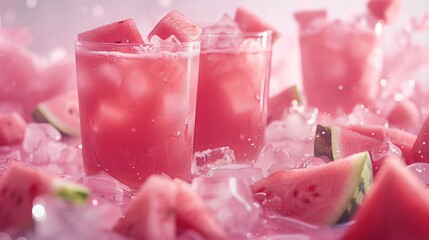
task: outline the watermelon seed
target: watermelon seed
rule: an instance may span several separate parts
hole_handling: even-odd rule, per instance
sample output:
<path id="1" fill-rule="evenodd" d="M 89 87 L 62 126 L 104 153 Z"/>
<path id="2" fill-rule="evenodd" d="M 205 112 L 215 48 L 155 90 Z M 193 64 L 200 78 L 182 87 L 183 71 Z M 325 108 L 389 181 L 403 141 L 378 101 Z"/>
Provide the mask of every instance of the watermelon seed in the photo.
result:
<path id="1" fill-rule="evenodd" d="M 313 192 L 313 197 L 317 198 L 320 197 L 321 194 L 317 192 L 315 192 L 314 194 Z"/>
<path id="2" fill-rule="evenodd" d="M 22 196 L 18 196 L 15 203 L 17 205 L 15 206 L 20 206 L 22 203 Z"/>
<path id="3" fill-rule="evenodd" d="M 295 189 L 293 192 L 293 197 L 297 197 L 299 194 L 298 190 Z"/>
<path id="4" fill-rule="evenodd" d="M 304 198 L 302 199 L 304 203 L 309 204 L 310 203 L 310 199 L 306 198 Z"/>
<path id="5" fill-rule="evenodd" d="M 308 188 L 308 191 L 314 192 L 316 190 L 316 186 L 315 185 L 312 185 L 308 186 L 307 190 Z"/>

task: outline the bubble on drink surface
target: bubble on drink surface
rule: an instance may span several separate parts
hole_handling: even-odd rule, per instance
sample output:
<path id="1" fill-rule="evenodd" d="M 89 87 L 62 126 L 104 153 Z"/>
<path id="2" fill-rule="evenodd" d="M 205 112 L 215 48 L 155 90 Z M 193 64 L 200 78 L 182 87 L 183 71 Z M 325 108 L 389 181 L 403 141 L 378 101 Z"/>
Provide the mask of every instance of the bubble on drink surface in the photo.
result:
<path id="1" fill-rule="evenodd" d="M 252 193 L 248 184 L 244 180 L 231 177 L 198 177 L 193 180 L 192 185 L 197 192 L 203 199 L 207 205 L 214 213 L 216 218 L 226 232 L 230 236 L 242 237 L 248 234 L 257 221 L 261 214 L 261 209 L 254 201 Z"/>
<path id="2" fill-rule="evenodd" d="M 416 162 L 407 166 L 408 171 L 409 170 L 419 178 L 426 186 L 427 187 L 429 187 L 429 163 L 421 162 Z"/>

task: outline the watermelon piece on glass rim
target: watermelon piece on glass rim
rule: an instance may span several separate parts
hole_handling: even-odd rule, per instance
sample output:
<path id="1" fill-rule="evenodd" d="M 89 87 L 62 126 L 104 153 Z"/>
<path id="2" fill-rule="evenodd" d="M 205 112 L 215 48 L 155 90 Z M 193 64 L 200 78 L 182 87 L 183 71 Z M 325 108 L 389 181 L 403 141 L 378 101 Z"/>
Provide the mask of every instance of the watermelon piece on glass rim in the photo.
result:
<path id="1" fill-rule="evenodd" d="M 412 157 L 415 162 L 424 162 L 429 163 L 429 115 L 425 120 L 419 132 L 416 140 L 413 146 L 412 147 Z"/>
<path id="2" fill-rule="evenodd" d="M 411 172 L 405 168 L 405 165 L 395 160 L 386 162 L 382 167 L 374 181 L 372 188 L 367 194 L 360 208 L 353 218 L 355 221 L 348 229 L 341 240 L 382 239 L 402 240 L 403 239 L 424 240 L 429 238 L 429 229 L 426 224 L 429 222 L 429 206 L 428 195 L 425 185 Z"/>
<path id="3" fill-rule="evenodd" d="M 143 40 L 138 29 L 134 20 L 132 19 L 127 19 L 115 22 L 78 34 L 78 40 L 81 41 L 93 42 L 102 43 L 133 43 L 138 44 L 143 43 Z"/>
<path id="4" fill-rule="evenodd" d="M 202 32 L 202 28 L 193 22 L 181 13 L 177 11 L 173 10 L 168 13 L 162 18 L 148 35 L 149 40 L 155 35 L 159 37 L 164 40 L 168 39 L 169 37 L 173 35 L 181 42 L 191 42 L 197 40 Z"/>
<path id="5" fill-rule="evenodd" d="M 387 23 L 391 23 L 395 20 L 396 20 L 399 14 L 400 10 L 402 6 L 402 0 L 369 0 L 367 4 L 367 7 L 371 15 L 377 19 L 377 20 L 381 20 Z"/>
<path id="6" fill-rule="evenodd" d="M 238 25 L 241 31 L 246 32 L 255 32 L 272 31 L 272 42 L 274 43 L 280 38 L 281 34 L 281 33 L 268 23 L 262 19 L 254 13 L 247 9 L 243 7 L 239 7 L 236 9 L 234 21 L 235 19 L 235 21 Z"/>

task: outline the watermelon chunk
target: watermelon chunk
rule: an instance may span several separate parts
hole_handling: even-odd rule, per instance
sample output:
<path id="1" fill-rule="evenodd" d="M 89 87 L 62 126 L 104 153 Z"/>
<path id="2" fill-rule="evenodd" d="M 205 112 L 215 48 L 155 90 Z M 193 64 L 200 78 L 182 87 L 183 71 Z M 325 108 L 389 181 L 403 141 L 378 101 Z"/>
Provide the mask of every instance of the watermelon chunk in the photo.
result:
<path id="1" fill-rule="evenodd" d="M 149 39 L 156 35 L 162 39 L 166 40 L 168 38 L 173 34 L 179 41 L 184 42 L 189 42 L 197 40 L 202 32 L 202 28 L 195 23 L 179 12 L 173 10 L 166 14 L 157 24 L 152 31 L 148 35 Z"/>
<path id="2" fill-rule="evenodd" d="M 236 9 L 234 21 L 235 19 L 235 21 L 238 25 L 241 31 L 246 32 L 255 32 L 272 31 L 272 42 L 274 43 L 280 38 L 281 34 L 281 33 L 272 26 L 266 22 L 254 13 L 247 9 L 243 7 L 239 7 Z"/>
<path id="3" fill-rule="evenodd" d="M 134 43 L 139 44 L 144 42 L 137 27 L 133 19 L 126 19 L 124 20 L 115 22 L 78 34 L 78 40 L 83 41 L 91 42 L 108 43 Z"/>
<path id="4" fill-rule="evenodd" d="M 387 23 L 391 23 L 398 17 L 400 10 L 402 6 L 402 0 L 369 0 L 367 4 L 367 7 L 369 11 L 376 19 L 381 20 L 382 20 Z"/>
<path id="5" fill-rule="evenodd" d="M 16 144 L 21 143 L 24 137 L 27 124 L 25 120 L 18 113 L 14 112 L 10 113 L 6 113 L 4 114 L 0 113 L 0 146 L 3 145 L 9 145 Z"/>
<path id="6" fill-rule="evenodd" d="M 397 161 L 390 161 L 384 164 L 376 178 L 371 189 L 365 198 L 361 207 L 354 216 L 355 223 L 351 225 L 342 238 L 342 240 L 381 239 L 393 239 L 401 240 L 405 239 L 422 240 L 429 238 L 429 229 L 426 224 L 429 222 L 429 205 L 428 196 L 425 185 L 418 178 L 405 168 L 404 164 Z"/>
<path id="7" fill-rule="evenodd" d="M 412 159 L 416 162 L 425 162 L 429 163 L 429 115 L 425 120 L 419 132 L 416 140 L 413 146 L 412 147 Z"/>
<path id="8" fill-rule="evenodd" d="M 74 136 L 80 136 L 80 126 L 79 111 L 77 91 L 73 90 L 66 93 L 52 98 L 42 102 L 38 104 L 32 114 L 33 119 L 38 122 L 46 122 L 51 124 L 61 132 L 65 135 Z"/>
<path id="9" fill-rule="evenodd" d="M 381 147 L 383 142 L 381 140 L 368 136 L 363 135 L 349 129 L 339 126 L 327 126 L 317 125 L 314 144 L 314 156 L 325 156 L 332 160 L 341 159 L 350 155 L 364 151 L 371 153 L 374 149 Z"/>
<path id="10" fill-rule="evenodd" d="M 414 131 L 419 124 L 420 120 L 420 115 L 419 110 L 414 102 L 405 98 L 404 100 L 397 102 L 393 108 L 388 114 L 387 119 L 390 125 L 399 128 L 409 131 Z"/>
<path id="11" fill-rule="evenodd" d="M 359 125 L 351 125 L 346 127 L 347 128 L 360 134 L 370 137 L 374 138 L 381 141 L 390 141 L 400 149 L 405 160 L 407 164 L 411 164 L 411 163 L 415 162 L 412 155 L 412 148 L 416 140 L 416 136 L 413 134 L 397 128 L 391 128 L 393 127 L 388 128 L 381 126 Z"/>
<path id="12" fill-rule="evenodd" d="M 225 239 L 226 235 L 224 231 L 216 220 L 214 215 L 205 203 L 200 195 L 187 183 L 179 179 L 175 179 L 175 182 L 178 188 L 177 197 L 177 222 L 179 229 L 191 229 L 199 233 L 206 239 Z"/>
<path id="13" fill-rule="evenodd" d="M 124 211 L 124 215 L 115 225 L 113 230 L 125 236 L 138 239 L 163 239 L 167 240 L 171 239 L 175 239 L 176 229 L 176 201 L 177 189 L 176 185 L 172 183 L 170 179 L 165 179 L 157 175 L 151 175 L 144 183 L 139 190 L 139 194 L 133 198 L 127 207 Z"/>
<path id="14" fill-rule="evenodd" d="M 268 123 L 272 122 L 273 121 L 281 119 L 282 116 L 285 110 L 286 110 L 294 104 L 294 100 L 299 106 L 302 102 L 301 97 L 296 85 L 294 85 L 284 90 L 278 94 L 272 97 L 268 100 Z"/>
<path id="15" fill-rule="evenodd" d="M 2 177 L 0 183 L 0 231 L 6 231 L 17 232 L 26 230 L 33 227 L 32 209 L 33 201 L 36 197 L 45 194 L 50 194 L 76 204 L 81 204 L 85 203 L 89 195 L 89 190 L 82 186 L 67 182 L 61 179 L 51 176 L 45 174 L 16 162 L 11 160 L 7 170 Z"/>
<path id="16" fill-rule="evenodd" d="M 310 168 L 306 168 L 285 170 L 277 172 L 251 186 L 253 193 L 263 193 L 267 196 L 260 203 L 269 210 L 276 212 L 282 215 L 295 218 L 312 224 L 323 225 L 331 225 L 348 221 L 361 203 L 364 195 L 368 190 L 372 182 L 372 172 L 370 156 L 367 152 L 352 155 L 344 159 L 317 166 Z"/>

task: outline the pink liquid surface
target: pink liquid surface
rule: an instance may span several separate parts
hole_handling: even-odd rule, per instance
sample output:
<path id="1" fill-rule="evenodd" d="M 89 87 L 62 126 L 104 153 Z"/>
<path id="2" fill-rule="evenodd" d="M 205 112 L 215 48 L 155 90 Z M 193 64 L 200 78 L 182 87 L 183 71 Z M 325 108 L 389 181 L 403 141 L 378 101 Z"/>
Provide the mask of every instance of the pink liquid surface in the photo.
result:
<path id="1" fill-rule="evenodd" d="M 150 175 L 156 173 L 163 173 L 186 180 L 190 180 L 190 163 L 192 156 L 193 135 L 195 122 L 194 118 L 195 108 L 198 66 L 198 50 L 192 46 L 188 52 L 162 52 L 158 50 L 136 53 L 122 53 L 130 50 L 125 48 L 117 52 L 97 51 L 78 44 L 76 50 L 76 55 L 82 138 L 84 163 L 87 174 L 94 174 L 102 169 L 132 188 L 136 188 Z"/>
<path id="2" fill-rule="evenodd" d="M 266 125 L 268 80 L 270 71 L 271 49 L 269 48 L 251 49 L 241 48 L 216 50 L 210 49 L 203 50 L 200 57 L 200 67 L 198 89 L 196 123 L 194 152 L 226 146 L 234 150 L 236 157 L 238 161 L 256 160 L 265 139 L 264 133 Z M 256 45 L 258 40 L 249 39 Z"/>

